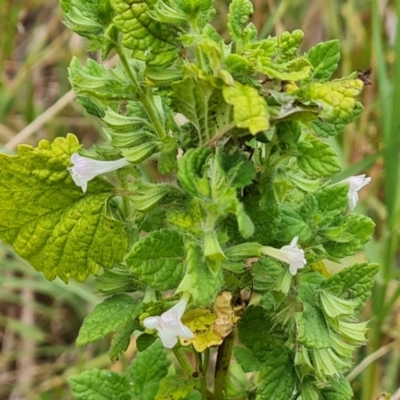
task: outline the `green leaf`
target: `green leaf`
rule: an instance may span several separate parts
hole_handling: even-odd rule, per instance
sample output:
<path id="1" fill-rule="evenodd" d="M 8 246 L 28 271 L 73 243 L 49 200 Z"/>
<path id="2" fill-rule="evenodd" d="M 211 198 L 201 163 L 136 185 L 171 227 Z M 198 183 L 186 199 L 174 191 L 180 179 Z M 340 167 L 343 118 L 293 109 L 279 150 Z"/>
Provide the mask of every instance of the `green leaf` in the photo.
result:
<path id="1" fill-rule="evenodd" d="M 108 102 L 118 100 L 134 100 L 136 89 L 130 82 L 129 78 L 126 76 L 121 64 L 112 69 L 108 69 L 89 58 L 85 67 L 78 59 L 74 56 L 68 69 L 70 82 L 73 89 L 77 95 L 97 99 L 103 102 Z"/>
<path id="2" fill-rule="evenodd" d="M 157 0 L 139 1 L 132 2 L 131 0 L 109 0 L 116 13 L 113 21 L 118 30 L 123 34 L 122 44 L 129 49 L 133 50 L 133 57 L 144 61 L 151 66 L 161 66 L 170 65 L 176 58 L 178 54 L 178 47 L 175 43 L 175 38 L 169 25 L 160 23 L 154 20 L 150 17 L 149 12 L 157 2 Z"/>
<path id="3" fill-rule="evenodd" d="M 281 210 L 280 232 L 279 239 L 280 242 L 288 244 L 296 236 L 298 236 L 300 242 L 307 242 L 311 238 L 312 234 L 312 230 L 310 226 L 309 221 L 305 219 L 305 217 L 302 211 L 299 207 L 294 208 L 293 205 L 284 205 Z"/>
<path id="4" fill-rule="evenodd" d="M 273 350 L 270 354 L 264 365 L 264 368 L 262 372 L 261 382 L 257 390 L 256 400 L 272 399 L 277 400 L 286 400 L 291 398 L 295 386 L 296 376 L 293 364 L 293 353 L 286 347 L 281 345 Z"/>
<path id="5" fill-rule="evenodd" d="M 246 308 L 246 309 L 238 324 L 238 330 L 240 342 L 253 352 L 253 354 L 260 362 L 265 363 L 270 357 L 272 351 L 278 347 L 282 346 L 287 339 L 287 333 L 277 329 L 270 320 L 268 320 L 266 311 L 260 306 L 253 306 L 253 305 Z"/>
<path id="6" fill-rule="evenodd" d="M 92 51 L 103 49 L 103 60 L 114 45 L 110 39 L 115 39 L 113 32 L 113 27 L 111 23 L 114 13 L 109 1 L 99 0 L 89 0 L 84 2 L 77 0 L 62 0 L 60 3 L 65 14 L 65 18 L 64 22 L 69 29 L 80 35 L 89 39 L 90 43 L 89 47 Z"/>
<path id="7" fill-rule="evenodd" d="M 186 261 L 186 272 L 176 292 L 189 292 L 192 296 L 192 302 L 194 306 L 209 306 L 214 300 L 221 288 L 223 281 L 221 271 L 216 275 L 210 271 L 204 259 L 201 247 L 193 242 L 188 242 L 186 245 L 187 252 Z"/>
<path id="8" fill-rule="evenodd" d="M 339 258 L 352 255 L 361 250 L 364 244 L 369 241 L 375 227 L 375 223 L 369 218 L 363 215 L 355 214 L 352 213 L 347 215 L 340 221 L 340 225 L 337 227 L 338 231 L 335 238 L 330 237 L 331 240 L 324 243 L 324 248 L 331 256 Z M 322 229 L 319 233 L 323 234 Z M 327 230 L 329 233 L 329 228 Z"/>
<path id="9" fill-rule="evenodd" d="M 363 306 L 366 301 L 370 298 L 375 276 L 379 269 L 379 265 L 371 263 L 371 264 L 364 262 L 343 269 L 337 273 L 332 275 L 322 283 L 322 287 L 345 299 L 353 299 L 358 301 L 358 307 Z"/>
<path id="10" fill-rule="evenodd" d="M 302 301 L 303 307 L 303 312 L 299 312 L 295 315 L 297 330 L 297 341 L 308 348 L 315 348 L 317 349 L 330 347 L 331 343 L 329 332 L 324 316 L 319 308 L 316 307 L 306 301 Z"/>
<path id="11" fill-rule="evenodd" d="M 166 352 L 160 340 L 156 340 L 152 345 L 148 347 L 143 351 L 137 354 L 132 363 L 129 369 L 130 374 L 134 383 L 133 386 L 133 391 L 139 396 L 140 400 L 153 400 L 159 390 L 160 382 L 167 374 L 170 363 L 167 357 Z"/>
<path id="12" fill-rule="evenodd" d="M 111 270 L 104 270 L 102 275 L 96 277 L 97 289 L 101 294 L 110 295 L 119 293 L 124 292 L 132 292 L 137 291 L 138 287 L 136 283 L 134 283 L 133 276 L 125 268 L 115 267 Z"/>
<path id="13" fill-rule="evenodd" d="M 283 122 L 279 122 L 276 126 L 276 133 L 282 150 L 290 149 L 291 150 L 297 150 L 297 144 L 300 138 L 301 134 L 301 126 L 299 122 L 293 121 L 285 121 Z"/>
<path id="14" fill-rule="evenodd" d="M 223 91 L 223 95 L 226 102 L 234 106 L 234 120 L 237 127 L 242 128 L 249 128 L 250 133 L 254 135 L 258 132 L 269 129 L 269 114 L 267 104 L 264 98 L 259 94 L 257 90 L 249 86 L 243 85 L 235 80 L 234 86 L 224 86 Z"/>
<path id="15" fill-rule="evenodd" d="M 248 0 L 234 0 L 229 4 L 228 23 L 228 27 L 229 33 L 233 41 L 240 41 L 243 37 L 243 30 L 246 23 L 251 15 L 253 14 L 254 10 L 252 3 Z"/>
<path id="16" fill-rule="evenodd" d="M 138 164 L 148 158 L 159 150 L 159 144 L 153 141 L 149 141 L 128 149 L 123 149 L 122 152 L 123 156 L 130 162 L 133 164 Z"/>
<path id="17" fill-rule="evenodd" d="M 182 278 L 184 261 L 185 257 L 183 239 L 181 235 L 175 230 L 162 229 L 159 231 L 154 231 L 134 244 L 126 259 L 126 261 L 132 272 L 138 276 L 140 281 L 148 285 L 157 290 L 168 290 L 176 288 Z"/>
<path id="18" fill-rule="evenodd" d="M 157 340 L 157 336 L 151 335 L 146 333 L 142 333 L 137 339 L 136 343 L 138 351 L 141 352 L 145 350 L 150 346 Z"/>
<path id="19" fill-rule="evenodd" d="M 285 31 L 281 35 L 277 37 L 277 44 L 280 51 L 279 57 L 286 60 L 296 58 L 299 45 L 300 45 L 304 37 L 304 32 L 299 29 L 297 29 L 291 32 Z"/>
<path id="20" fill-rule="evenodd" d="M 204 164 L 206 160 L 211 154 L 211 149 L 208 147 L 200 147 L 196 149 L 190 149 L 186 152 L 184 156 L 178 160 L 178 169 L 177 178 L 181 187 L 189 194 L 194 197 L 197 197 L 198 193 L 195 181 L 199 178 Z"/>
<path id="21" fill-rule="evenodd" d="M 245 373 L 256 371 L 261 371 L 265 365 L 257 359 L 254 355 L 252 351 L 244 347 L 234 347 L 234 354 L 236 361 L 240 364 L 242 368 Z"/>
<path id="22" fill-rule="evenodd" d="M 125 323 L 121 325 L 116 329 L 112 339 L 108 353 L 110 358 L 111 362 L 116 362 L 120 354 L 126 351 L 130 343 L 131 336 L 134 331 L 138 326 L 138 322 L 135 320 L 128 319 Z"/>
<path id="23" fill-rule="evenodd" d="M 130 383 L 126 376 L 109 370 L 104 370 L 94 369 L 92 370 L 85 371 L 78 375 L 68 378 L 68 382 L 74 395 L 77 400 L 108 400 L 112 399 L 125 400 L 132 400 L 132 391 L 130 387 Z"/>
<path id="24" fill-rule="evenodd" d="M 325 122 L 346 124 L 350 122 L 354 119 L 354 110 L 357 106 L 356 96 L 360 94 L 363 87 L 363 82 L 358 79 L 347 79 L 336 80 L 324 83 L 313 83 L 306 85 L 292 93 L 301 100 L 312 101 L 320 107 L 319 117 Z"/>
<path id="25" fill-rule="evenodd" d="M 26 145 L 19 146 L 17 156 L 0 154 L 0 204 L 0 237 L 5 243 L 10 244 L 19 255 L 29 261 L 35 269 L 42 272 L 49 281 L 59 276 L 65 283 L 71 278 L 81 281 L 85 280 L 90 273 L 96 274 L 100 267 L 110 268 L 123 259 L 127 246 L 127 237 L 122 222 L 107 217 L 108 209 L 108 200 L 113 194 L 113 186 L 101 178 L 92 179 L 87 193 L 83 194 L 81 189 L 74 184 L 67 169 L 71 154 L 77 152 L 80 146 L 75 135 L 69 135 L 65 138 L 56 138 L 52 144 L 45 140 L 41 141 L 36 148 Z"/>
<path id="26" fill-rule="evenodd" d="M 159 172 L 163 175 L 167 174 L 171 172 L 175 169 L 177 168 L 177 158 L 178 150 L 179 149 L 176 148 L 169 150 L 163 150 L 160 155 L 157 166 Z"/>
<path id="27" fill-rule="evenodd" d="M 324 187 L 313 194 L 313 195 L 317 202 L 319 210 L 321 214 L 320 219 L 318 223 L 319 226 L 323 226 L 328 224 L 334 220 L 338 216 L 343 214 L 346 210 L 348 205 L 348 200 L 347 196 L 349 188 L 348 183 L 343 183 Z"/>
<path id="28" fill-rule="evenodd" d="M 124 294 L 118 294 L 105 300 L 100 304 L 96 306 L 92 313 L 87 317 L 86 317 L 80 330 L 76 342 L 79 347 L 86 344 L 106 337 L 109 333 L 114 332 L 120 327 L 129 321 L 133 321 L 142 313 L 141 304 L 137 302 L 129 296 Z"/>
<path id="29" fill-rule="evenodd" d="M 321 390 L 320 395 L 320 400 L 349 400 L 353 399 L 353 392 L 351 388 L 350 384 L 345 378 L 342 377 L 338 380 L 332 380 L 329 386 Z"/>
<path id="30" fill-rule="evenodd" d="M 183 378 L 176 376 L 169 376 L 162 379 L 160 385 L 159 389 L 154 399 L 157 400 L 178 400 L 183 399 L 191 393 L 194 388 L 196 384 L 196 380 L 189 378 Z"/>
<path id="31" fill-rule="evenodd" d="M 249 160 L 239 149 L 235 148 L 230 149 L 225 146 L 220 153 L 222 167 L 225 172 L 229 181 L 237 188 L 243 188 L 251 184 L 256 177 L 256 171 L 253 164 Z"/>
<path id="32" fill-rule="evenodd" d="M 339 133 L 345 128 L 345 124 L 341 123 L 330 123 L 317 120 L 311 122 L 311 126 L 316 134 L 321 137 L 326 138 L 330 137 L 331 136 L 335 136 Z"/>
<path id="33" fill-rule="evenodd" d="M 308 175 L 315 178 L 326 177 L 333 175 L 341 171 L 340 163 L 336 154 L 329 145 L 323 142 L 319 139 L 308 134 L 305 141 L 299 143 L 298 146 L 299 155 L 297 158 L 297 162 L 300 168 Z"/>
<path id="34" fill-rule="evenodd" d="M 230 127 L 232 123 L 232 107 L 224 101 L 221 90 L 214 87 L 208 80 L 202 79 L 199 75 L 201 71 L 195 70 L 193 66 L 192 69 L 184 68 L 184 79 L 172 84 L 173 91 L 172 96 L 174 108 L 178 112 L 183 114 L 194 126 L 200 139 L 204 142 L 208 141 Z"/>
<path id="35" fill-rule="evenodd" d="M 259 72 L 261 72 L 268 76 L 269 78 L 273 78 L 281 80 L 286 80 L 297 81 L 302 80 L 308 78 L 310 71 L 310 64 L 308 60 L 304 58 L 300 58 L 288 61 L 282 64 L 273 62 L 267 58 L 262 58 L 260 63 Z"/>
<path id="36" fill-rule="evenodd" d="M 312 63 L 313 69 L 311 76 L 314 79 L 328 79 L 333 73 L 337 68 L 340 59 L 340 55 L 339 40 L 332 40 L 322 43 L 320 43 L 315 46 L 311 48 L 307 55 L 308 60 Z"/>

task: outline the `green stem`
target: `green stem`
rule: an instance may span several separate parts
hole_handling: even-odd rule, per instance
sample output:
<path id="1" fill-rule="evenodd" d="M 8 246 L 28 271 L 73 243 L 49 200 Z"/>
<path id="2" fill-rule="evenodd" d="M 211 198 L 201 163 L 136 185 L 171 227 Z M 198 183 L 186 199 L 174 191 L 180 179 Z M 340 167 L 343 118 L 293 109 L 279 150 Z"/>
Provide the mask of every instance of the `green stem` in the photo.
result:
<path id="1" fill-rule="evenodd" d="M 119 56 L 122 64 L 129 78 L 135 87 L 137 93 L 145 109 L 147 114 L 155 129 L 160 139 L 166 138 L 166 134 L 155 109 L 150 97 L 150 94 L 140 86 L 140 84 L 137 79 L 136 75 L 132 69 L 129 63 L 123 50 L 119 44 L 117 50 Z"/>
<path id="2" fill-rule="evenodd" d="M 174 348 L 172 350 L 175 356 L 186 375 L 191 378 L 193 376 L 193 372 L 194 372 L 193 368 L 186 356 L 182 351 L 182 349 L 178 348 L 179 349 Z"/>
<path id="3" fill-rule="evenodd" d="M 201 354 L 196 351 L 194 353 L 197 367 L 199 375 L 200 385 L 202 400 L 207 400 L 208 398 L 207 387 L 206 378 L 204 370 L 204 366 L 202 361 Z"/>
<path id="4" fill-rule="evenodd" d="M 234 340 L 235 336 L 234 331 L 227 336 L 219 347 L 217 356 L 215 373 L 214 390 L 214 396 L 215 400 L 226 400 L 226 393 L 228 377 L 228 373 L 232 355 Z"/>

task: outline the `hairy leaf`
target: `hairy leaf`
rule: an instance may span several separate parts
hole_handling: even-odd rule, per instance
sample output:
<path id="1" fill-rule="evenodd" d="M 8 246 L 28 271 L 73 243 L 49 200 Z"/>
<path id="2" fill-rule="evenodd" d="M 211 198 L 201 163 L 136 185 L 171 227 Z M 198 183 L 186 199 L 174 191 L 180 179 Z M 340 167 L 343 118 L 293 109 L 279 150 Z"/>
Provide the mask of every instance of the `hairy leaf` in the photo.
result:
<path id="1" fill-rule="evenodd" d="M 74 395 L 77 400 L 108 400 L 112 399 L 127 400 L 131 400 L 133 395 L 128 378 L 124 375 L 110 370 L 104 370 L 94 369 L 85 371 L 78 375 L 68 378 L 68 382 Z"/>
<path id="2" fill-rule="evenodd" d="M 29 261 L 35 269 L 42 272 L 48 280 L 54 280 L 57 276 L 66 282 L 71 278 L 82 281 L 91 273 L 95 274 L 100 267 L 111 268 L 124 257 L 127 247 L 127 239 L 122 222 L 107 217 L 107 201 L 113 194 L 113 186 L 100 178 L 96 178 L 92 181 L 86 194 L 74 184 L 67 169 L 70 162 L 70 156 L 80 148 L 77 138 L 70 134 L 66 138 L 57 138 L 52 144 L 43 139 L 36 148 L 26 145 L 20 146 L 16 156 L 0 154 L 0 204 L 0 238 L 6 243 L 10 244 L 19 255 Z"/>
<path id="3" fill-rule="evenodd" d="M 234 120 L 238 128 L 248 128 L 253 135 L 261 131 L 269 128 L 269 114 L 267 104 L 264 98 L 259 94 L 257 90 L 249 86 L 245 86 L 238 82 L 235 82 L 234 86 L 225 86 L 223 89 L 223 95 L 226 102 L 234 106 Z"/>
<path id="4" fill-rule="evenodd" d="M 359 307 L 363 306 L 367 299 L 371 296 L 371 292 L 375 277 L 380 267 L 376 264 L 371 263 L 371 264 L 364 262 L 343 269 L 337 273 L 334 274 L 322 283 L 322 287 L 337 295 L 346 299 L 353 299 L 359 301 Z"/>
<path id="5" fill-rule="evenodd" d="M 163 24 L 151 18 L 149 12 L 157 2 L 157 0 L 140 1 L 124 0 L 109 0 L 116 13 L 113 21 L 118 30 L 123 33 L 122 44 L 133 51 L 133 56 L 138 59 L 146 61 L 148 65 L 155 66 L 161 66 L 171 64 L 177 56 L 178 48 L 175 42 L 175 38 L 167 24 Z"/>
<path id="6" fill-rule="evenodd" d="M 129 296 L 124 294 L 118 294 L 108 298 L 98 305 L 95 308 L 91 314 L 85 318 L 84 322 L 80 330 L 76 342 L 79 347 L 88 343 L 93 342 L 105 337 L 110 333 L 115 331 L 129 321 L 133 321 L 139 316 L 142 311 L 141 304 L 137 302 Z"/>
<path id="7" fill-rule="evenodd" d="M 309 135 L 304 142 L 300 142 L 298 145 L 299 156 L 297 158 L 297 162 L 300 168 L 308 175 L 315 178 L 330 176 L 341 171 L 341 169 L 338 158 L 336 154 L 329 145 L 316 138 Z"/>
<path id="8" fill-rule="evenodd" d="M 283 400 L 290 399 L 294 389 L 296 380 L 296 376 L 293 364 L 293 356 L 291 351 L 286 347 L 281 345 L 270 352 L 269 356 L 264 365 L 264 368 L 262 372 L 261 383 L 257 390 L 256 400 L 270 399 Z"/>
<path id="9" fill-rule="evenodd" d="M 166 352 L 160 340 L 156 340 L 152 345 L 148 347 L 143 351 L 137 354 L 132 363 L 129 369 L 129 372 L 133 381 L 133 391 L 138 395 L 140 400 L 153 400 L 159 389 L 160 381 L 167 375 L 169 363 Z"/>
<path id="10" fill-rule="evenodd" d="M 183 238 L 177 231 L 169 229 L 162 229 L 159 231 L 152 231 L 149 235 L 142 238 L 137 242 L 133 246 L 127 257 L 126 261 L 132 272 L 138 276 L 140 281 L 158 290 L 167 290 L 175 288 L 179 283 L 183 275 L 184 251 Z"/>
<path id="11" fill-rule="evenodd" d="M 332 40 L 326 42 L 320 43 L 311 48 L 308 53 L 307 56 L 313 67 L 311 77 L 315 79 L 326 79 L 330 77 L 337 68 L 340 58 L 339 40 Z"/>

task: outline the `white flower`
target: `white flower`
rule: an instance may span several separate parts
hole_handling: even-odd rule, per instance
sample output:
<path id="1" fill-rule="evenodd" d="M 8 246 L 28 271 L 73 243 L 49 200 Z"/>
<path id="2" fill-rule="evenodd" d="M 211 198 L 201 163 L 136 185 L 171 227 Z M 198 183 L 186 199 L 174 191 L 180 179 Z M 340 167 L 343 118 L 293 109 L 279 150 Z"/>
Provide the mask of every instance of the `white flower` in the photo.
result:
<path id="1" fill-rule="evenodd" d="M 85 193 L 87 189 L 87 183 L 94 178 L 99 175 L 119 169 L 130 164 L 125 158 L 113 161 L 102 161 L 96 160 L 81 156 L 77 153 L 73 153 L 71 157 L 71 162 L 75 165 L 67 168 L 70 173 L 72 178 L 77 186 L 81 187 L 83 192 Z"/>
<path id="2" fill-rule="evenodd" d="M 171 349 L 175 346 L 178 340 L 177 337 L 179 336 L 183 338 L 190 339 L 194 338 L 194 335 L 189 328 L 182 324 L 181 320 L 188 302 L 190 295 L 191 294 L 185 293 L 177 304 L 160 316 L 154 316 L 148 317 L 143 320 L 143 325 L 149 329 L 157 329 L 160 338 L 164 346 L 165 347 Z"/>
<path id="3" fill-rule="evenodd" d="M 285 245 L 280 249 L 276 249 L 272 247 L 266 246 L 262 247 L 261 251 L 262 253 L 277 259 L 288 264 L 291 275 L 295 276 L 298 270 L 304 268 L 306 261 L 304 255 L 304 250 L 300 249 L 297 244 L 298 238 L 296 235 L 293 239 L 289 245 Z"/>
<path id="4" fill-rule="evenodd" d="M 350 210 L 353 211 L 357 204 L 359 198 L 358 195 L 358 191 L 371 182 L 371 177 L 367 177 L 365 176 L 367 175 L 363 174 L 362 175 L 354 176 L 347 178 L 338 183 L 349 183 L 349 188 L 347 196 L 348 197 L 349 205 Z"/>

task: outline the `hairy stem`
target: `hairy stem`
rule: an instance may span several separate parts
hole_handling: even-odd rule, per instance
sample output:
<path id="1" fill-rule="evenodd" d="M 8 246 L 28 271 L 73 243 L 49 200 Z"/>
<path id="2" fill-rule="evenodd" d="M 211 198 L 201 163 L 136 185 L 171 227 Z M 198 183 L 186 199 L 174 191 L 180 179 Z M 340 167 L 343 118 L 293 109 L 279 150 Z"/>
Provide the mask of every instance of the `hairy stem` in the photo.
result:
<path id="1" fill-rule="evenodd" d="M 117 51 L 120 58 L 122 64 L 129 78 L 135 87 L 138 95 L 145 109 L 147 114 L 155 129 L 160 139 L 166 138 L 166 134 L 155 109 L 151 99 L 150 94 L 141 87 L 137 79 L 136 75 L 132 69 L 121 46 L 117 46 Z"/>
<path id="2" fill-rule="evenodd" d="M 229 367 L 231 360 L 235 335 L 233 330 L 224 340 L 223 343 L 219 346 L 218 351 L 216 365 L 215 373 L 214 392 L 214 396 L 215 400 L 226 400 L 226 394 L 228 375 Z"/>

